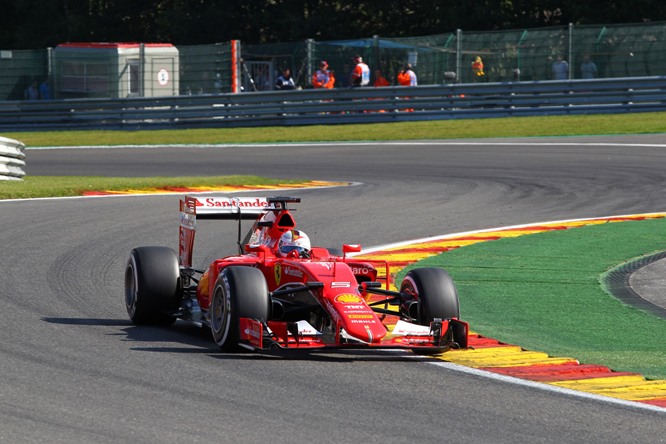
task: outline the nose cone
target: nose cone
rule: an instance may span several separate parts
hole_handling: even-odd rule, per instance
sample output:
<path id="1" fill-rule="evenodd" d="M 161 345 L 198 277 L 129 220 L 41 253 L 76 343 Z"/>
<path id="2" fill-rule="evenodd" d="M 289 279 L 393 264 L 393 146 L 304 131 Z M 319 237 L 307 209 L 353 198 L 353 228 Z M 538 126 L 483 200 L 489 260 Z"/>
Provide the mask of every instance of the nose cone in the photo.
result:
<path id="1" fill-rule="evenodd" d="M 334 300 L 333 309 L 337 312 L 341 324 L 347 334 L 353 338 L 366 343 L 379 343 L 387 333 L 386 329 L 374 312 L 369 307 L 361 296 L 349 293 L 338 295 Z"/>

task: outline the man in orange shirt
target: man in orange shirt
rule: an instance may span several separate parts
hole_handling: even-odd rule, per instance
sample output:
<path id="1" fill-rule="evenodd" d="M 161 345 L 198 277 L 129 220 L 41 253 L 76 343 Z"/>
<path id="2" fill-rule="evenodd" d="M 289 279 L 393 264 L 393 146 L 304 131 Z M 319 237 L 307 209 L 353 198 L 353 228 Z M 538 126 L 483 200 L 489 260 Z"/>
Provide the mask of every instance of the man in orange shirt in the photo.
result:
<path id="1" fill-rule="evenodd" d="M 417 79 L 416 75 L 412 69 L 411 64 L 407 63 L 402 71 L 399 72 L 397 78 L 398 84 L 401 86 L 417 86 Z"/>
<path id="2" fill-rule="evenodd" d="M 411 64 L 407 63 L 402 70 L 398 73 L 397 78 L 398 85 L 403 86 L 417 86 L 417 80 L 416 75 L 412 69 Z M 402 109 L 401 111 L 409 112 L 413 112 L 415 110 L 412 108 Z M 402 97 L 406 100 L 409 100 L 409 97 Z"/>
<path id="3" fill-rule="evenodd" d="M 328 69 L 328 65 L 326 61 L 322 60 L 319 68 L 313 75 L 312 80 L 312 84 L 315 89 L 320 88 L 332 89 L 334 87 L 335 79 L 333 71 Z"/>

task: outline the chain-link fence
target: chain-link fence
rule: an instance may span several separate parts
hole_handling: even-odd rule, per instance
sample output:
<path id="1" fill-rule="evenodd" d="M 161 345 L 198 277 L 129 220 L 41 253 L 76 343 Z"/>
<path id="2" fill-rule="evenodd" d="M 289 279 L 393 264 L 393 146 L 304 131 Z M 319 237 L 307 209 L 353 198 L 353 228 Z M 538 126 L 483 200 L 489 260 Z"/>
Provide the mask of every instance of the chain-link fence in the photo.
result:
<path id="1" fill-rule="evenodd" d="M 223 44 L 178 46 L 180 61 L 180 95 L 203 94 L 231 92 L 231 57 L 230 44 Z"/>
<path id="2" fill-rule="evenodd" d="M 242 45 L 240 65 L 233 66 L 230 43 L 178 47 L 180 60 L 178 93 L 182 95 L 231 92 L 235 69 L 239 74 L 244 92 L 273 90 L 275 81 L 284 68 L 289 68 L 298 87 L 310 88 L 312 76 L 321 60 L 326 60 L 336 76 L 336 87 L 347 87 L 349 74 L 353 68 L 352 56 L 361 55 L 371 68 L 373 80 L 380 69 L 391 84 L 396 84 L 397 74 L 407 62 L 412 64 L 420 85 L 451 83 L 530 81 L 562 79 L 653 76 L 666 74 L 666 22 L 617 25 L 595 25 L 480 32 L 457 31 L 439 35 L 393 39 L 374 36 L 366 39 L 318 42 L 313 40 L 302 42 L 255 45 Z M 0 100 L 25 100 L 29 85 L 47 80 L 55 87 L 53 49 L 37 50 L 0 50 Z M 483 64 L 481 76 L 472 66 L 478 56 Z M 118 82 L 117 77 L 108 81 Z"/>
<path id="3" fill-rule="evenodd" d="M 30 86 L 38 88 L 44 81 L 48 79 L 49 70 L 50 50 L 42 49 L 44 50 L 0 50 L 0 100 L 28 100 L 30 92 L 29 90 Z"/>

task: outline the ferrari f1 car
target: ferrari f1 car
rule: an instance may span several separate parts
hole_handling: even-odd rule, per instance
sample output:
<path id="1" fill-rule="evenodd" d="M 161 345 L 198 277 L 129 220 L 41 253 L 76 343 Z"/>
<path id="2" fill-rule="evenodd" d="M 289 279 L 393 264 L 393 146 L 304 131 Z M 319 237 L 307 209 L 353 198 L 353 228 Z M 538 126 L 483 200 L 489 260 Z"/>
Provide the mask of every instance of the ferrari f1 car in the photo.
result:
<path id="1" fill-rule="evenodd" d="M 393 285 L 387 261 L 356 259 L 352 255 L 361 251 L 361 246 L 345 244 L 339 249 L 305 246 L 300 242 L 306 235 L 296 229 L 296 222 L 287 204 L 300 203 L 300 198 L 281 197 L 263 198 L 242 198 L 186 196 L 180 201 L 180 225 L 178 254 L 174 249 L 158 246 L 137 247 L 132 250 L 125 270 L 125 305 L 133 324 L 172 324 L 177 319 L 199 323 L 210 329 L 213 338 L 222 351 L 281 349 L 346 348 L 372 347 L 417 349 L 428 353 L 467 347 L 468 323 L 459 320 L 459 303 L 456 288 L 449 274 L 442 268 L 419 268 L 409 271 L 398 289 Z M 198 218 L 232 219 L 238 222 L 238 254 L 213 260 L 205 270 L 192 268 L 192 255 Z M 241 222 L 244 218 L 255 220 L 249 232 L 241 241 Z"/>

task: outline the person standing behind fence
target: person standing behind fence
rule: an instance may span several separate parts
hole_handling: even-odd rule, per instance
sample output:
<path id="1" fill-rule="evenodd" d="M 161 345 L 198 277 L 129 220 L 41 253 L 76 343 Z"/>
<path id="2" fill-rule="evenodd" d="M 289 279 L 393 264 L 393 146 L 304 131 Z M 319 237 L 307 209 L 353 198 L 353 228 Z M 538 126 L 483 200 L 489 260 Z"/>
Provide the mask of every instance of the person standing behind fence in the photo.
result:
<path id="1" fill-rule="evenodd" d="M 25 89 L 24 94 L 24 99 L 27 100 L 38 100 L 39 98 L 39 94 L 38 83 L 36 80 L 32 80 L 31 84 Z"/>
<path id="2" fill-rule="evenodd" d="M 582 62 L 580 67 L 581 75 L 582 79 L 592 79 L 596 77 L 597 73 L 597 68 L 595 63 L 591 61 L 589 55 L 585 55 Z"/>
<path id="3" fill-rule="evenodd" d="M 51 98 L 50 90 L 49 85 L 48 78 L 45 78 L 39 86 L 39 95 L 41 100 L 50 100 Z"/>
<path id="4" fill-rule="evenodd" d="M 281 90 L 291 90 L 295 89 L 295 84 L 293 79 L 291 75 L 291 72 L 289 68 L 285 68 L 283 71 L 281 76 L 279 76 L 275 83 L 276 89 Z"/>
<path id="5" fill-rule="evenodd" d="M 416 75 L 411 68 L 411 64 L 407 63 L 403 68 L 398 74 L 396 79 L 399 86 L 417 86 L 417 80 Z M 412 108 L 406 108 L 399 111 L 412 112 L 415 110 Z M 407 100 L 411 99 L 408 97 L 402 97 L 401 99 Z"/>
<path id="6" fill-rule="evenodd" d="M 412 68 L 411 64 L 407 63 L 402 70 L 398 73 L 397 77 L 397 81 L 400 86 L 417 86 L 417 77 Z"/>
<path id="7" fill-rule="evenodd" d="M 383 75 L 381 70 L 375 70 L 375 80 L 373 84 L 374 87 L 384 87 L 389 86 L 391 85 L 389 81 Z"/>
<path id="8" fill-rule="evenodd" d="M 360 87 L 367 86 L 370 82 L 370 70 L 367 64 L 362 61 L 362 57 L 359 55 L 352 57 L 355 65 L 350 75 L 350 87 Z"/>
<path id="9" fill-rule="evenodd" d="M 485 75 L 484 69 L 484 65 L 481 57 L 480 56 L 476 56 L 471 65 L 473 76 L 473 81 L 475 82 L 479 81 L 483 79 Z"/>
<path id="10" fill-rule="evenodd" d="M 320 88 L 333 89 L 335 82 L 334 72 L 328 69 L 328 65 L 326 61 L 322 60 L 320 63 L 319 69 L 313 74 L 312 81 L 312 86 L 316 89 Z"/>
<path id="11" fill-rule="evenodd" d="M 569 67 L 568 62 L 565 61 L 561 55 L 558 55 L 556 61 L 552 65 L 552 70 L 553 76 L 555 80 L 568 80 Z"/>

